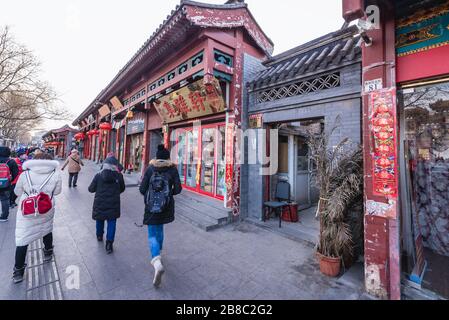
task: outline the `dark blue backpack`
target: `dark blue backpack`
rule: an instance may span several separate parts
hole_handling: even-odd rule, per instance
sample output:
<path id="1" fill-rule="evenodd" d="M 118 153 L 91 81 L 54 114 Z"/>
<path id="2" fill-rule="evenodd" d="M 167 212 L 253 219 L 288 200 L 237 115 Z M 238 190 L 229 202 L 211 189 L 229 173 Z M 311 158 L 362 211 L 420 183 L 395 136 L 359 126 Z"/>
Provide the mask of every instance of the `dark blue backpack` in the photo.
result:
<path id="1" fill-rule="evenodd" d="M 155 171 L 152 176 L 150 180 L 149 187 L 147 194 L 147 199 L 146 203 L 150 213 L 155 214 L 161 213 L 165 211 L 168 207 L 170 203 L 171 196 L 171 192 L 169 180 L 166 174 L 162 172 Z"/>

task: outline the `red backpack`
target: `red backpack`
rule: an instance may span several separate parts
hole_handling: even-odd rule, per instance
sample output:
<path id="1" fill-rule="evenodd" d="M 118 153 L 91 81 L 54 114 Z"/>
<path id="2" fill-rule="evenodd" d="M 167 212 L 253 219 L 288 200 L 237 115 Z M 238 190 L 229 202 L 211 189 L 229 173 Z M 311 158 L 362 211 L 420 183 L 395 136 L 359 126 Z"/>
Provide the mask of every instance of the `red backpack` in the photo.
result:
<path id="1" fill-rule="evenodd" d="M 5 163 L 0 163 L 0 189 L 5 189 L 10 187 L 12 178 L 10 169 L 8 165 L 9 161 Z"/>
<path id="2" fill-rule="evenodd" d="M 43 188 L 49 181 L 52 177 L 56 171 L 53 171 L 45 180 L 37 190 L 33 188 L 30 176 L 28 169 L 25 173 L 30 190 L 30 194 L 26 193 L 27 197 L 23 200 L 21 206 L 23 216 L 36 216 L 48 213 L 52 209 L 53 205 L 52 200 L 53 195 L 51 196 L 41 191 Z"/>

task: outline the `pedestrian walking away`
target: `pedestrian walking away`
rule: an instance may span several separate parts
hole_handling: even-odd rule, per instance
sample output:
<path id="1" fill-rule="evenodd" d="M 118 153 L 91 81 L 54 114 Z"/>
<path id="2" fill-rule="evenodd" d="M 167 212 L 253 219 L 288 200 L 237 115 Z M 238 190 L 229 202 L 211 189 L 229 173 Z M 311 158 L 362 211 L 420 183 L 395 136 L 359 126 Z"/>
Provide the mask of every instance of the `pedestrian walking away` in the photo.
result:
<path id="1" fill-rule="evenodd" d="M 110 158 L 112 162 L 113 165 L 117 166 L 119 172 L 122 173 L 123 173 L 124 168 L 123 165 L 120 164 L 118 160 L 115 156 L 113 152 L 109 152 L 111 153 L 108 153 L 105 160 Z"/>
<path id="2" fill-rule="evenodd" d="M 61 193 L 62 187 L 62 178 L 58 171 L 59 164 L 58 161 L 54 161 L 51 155 L 44 153 L 39 153 L 33 160 L 29 160 L 24 163 L 23 168 L 24 172 L 20 176 L 18 180 L 14 191 L 19 198 L 19 208 L 17 214 L 15 235 L 16 247 L 15 262 L 13 274 L 13 279 L 16 284 L 22 281 L 26 266 L 25 262 L 28 245 L 34 241 L 42 238 L 44 243 L 44 262 L 51 261 L 53 254 L 53 223 L 55 211 L 55 196 Z"/>
<path id="3" fill-rule="evenodd" d="M 178 171 L 174 163 L 170 161 L 170 153 L 163 145 L 159 145 L 155 160 L 151 160 L 150 164 L 144 175 L 140 188 L 140 193 L 144 196 L 145 210 L 143 224 L 148 226 L 148 232 L 149 248 L 151 256 L 151 263 L 154 268 L 153 286 L 160 287 L 162 277 L 164 270 L 161 257 L 161 251 L 163 247 L 164 235 L 164 225 L 173 222 L 175 218 L 175 207 L 174 196 L 181 193 L 182 188 Z"/>
<path id="4" fill-rule="evenodd" d="M 18 167 L 18 173 L 14 180 L 11 182 L 12 186 L 11 185 L 10 200 L 10 208 L 13 208 L 17 206 L 16 202 L 17 198 L 17 195 L 13 191 L 19 178 L 19 177 L 23 171 L 22 166 L 23 164 L 17 153 L 13 152 L 11 154 L 11 158 L 15 161 Z"/>
<path id="5" fill-rule="evenodd" d="M 75 149 L 73 149 L 63 165 L 61 169 L 62 170 L 64 170 L 68 165 L 69 179 L 69 188 L 73 187 L 77 187 L 77 185 L 78 175 L 81 170 L 81 166 L 85 166 L 81 159 L 79 155 L 79 152 Z"/>
<path id="6" fill-rule="evenodd" d="M 0 222 L 6 222 L 8 221 L 10 205 L 11 198 L 9 193 L 13 192 L 13 183 L 19 175 L 19 169 L 16 162 L 10 158 L 11 152 L 10 148 L 6 147 L 0 147 L 0 195 L 1 209 Z"/>
<path id="7" fill-rule="evenodd" d="M 103 239 L 105 223 L 107 221 L 107 227 L 106 244 L 105 248 L 108 254 L 113 253 L 113 245 L 115 238 L 117 219 L 120 218 L 121 210 L 120 196 L 125 190 L 125 184 L 123 176 L 119 171 L 112 158 L 107 158 L 103 163 L 101 171 L 95 175 L 88 189 L 90 193 L 95 193 L 95 196 L 93 206 L 92 217 L 96 222 L 96 230 L 97 240 L 102 243 Z"/>

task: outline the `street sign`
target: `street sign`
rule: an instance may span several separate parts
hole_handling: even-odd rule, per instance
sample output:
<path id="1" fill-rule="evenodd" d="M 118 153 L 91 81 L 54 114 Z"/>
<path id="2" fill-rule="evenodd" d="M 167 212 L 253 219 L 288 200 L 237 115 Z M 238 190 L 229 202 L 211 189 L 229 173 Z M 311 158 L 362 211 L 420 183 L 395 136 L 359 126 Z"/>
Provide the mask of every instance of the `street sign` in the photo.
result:
<path id="1" fill-rule="evenodd" d="M 366 81 L 364 83 L 364 89 L 365 93 L 368 93 L 374 91 L 379 90 L 383 88 L 383 82 L 381 78 L 378 79 L 377 79 Z"/>

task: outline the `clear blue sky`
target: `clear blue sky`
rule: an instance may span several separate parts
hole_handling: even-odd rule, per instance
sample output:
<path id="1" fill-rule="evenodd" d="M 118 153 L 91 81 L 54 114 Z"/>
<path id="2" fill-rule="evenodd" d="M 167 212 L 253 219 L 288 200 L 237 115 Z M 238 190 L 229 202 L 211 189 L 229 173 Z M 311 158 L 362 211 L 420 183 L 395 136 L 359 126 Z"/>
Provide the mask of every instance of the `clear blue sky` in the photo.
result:
<path id="1" fill-rule="evenodd" d="M 22 43 L 34 51 L 41 61 L 45 79 L 49 81 L 57 91 L 65 105 L 75 116 L 82 112 L 115 75 L 176 6 L 180 0 L 23 0 L 3 1 L 0 12 L 0 25 L 10 25 L 12 34 Z M 313 1 L 297 0 L 247 0 L 249 8 L 260 25 L 275 44 L 275 55 L 307 41 L 339 28 L 343 23 L 341 16 L 341 0 L 317 0 Z M 63 123 L 47 122 L 43 127 L 48 129 L 65 124 Z M 226 0 L 204 0 L 203 2 L 222 4 Z"/>

